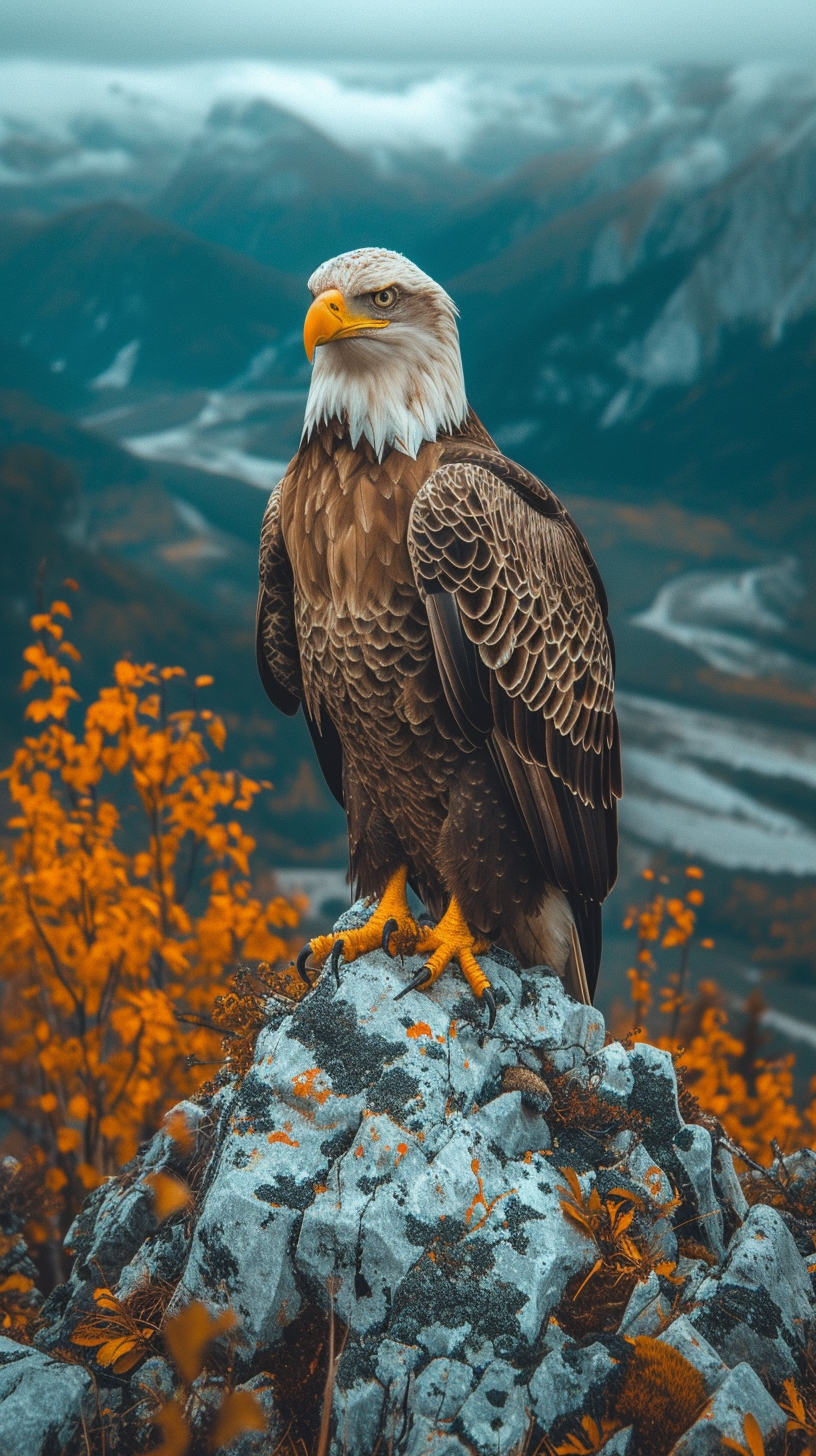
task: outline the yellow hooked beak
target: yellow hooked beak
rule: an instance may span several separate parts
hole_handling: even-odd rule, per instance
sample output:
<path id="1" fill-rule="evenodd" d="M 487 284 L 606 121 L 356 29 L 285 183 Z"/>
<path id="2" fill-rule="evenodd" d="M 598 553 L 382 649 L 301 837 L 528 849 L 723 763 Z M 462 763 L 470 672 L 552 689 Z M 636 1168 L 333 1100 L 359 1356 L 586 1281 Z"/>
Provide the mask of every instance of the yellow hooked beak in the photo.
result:
<path id="1" fill-rule="evenodd" d="M 321 293 L 313 302 L 308 310 L 304 324 L 304 348 L 311 364 L 316 347 L 337 338 L 354 337 L 369 331 L 388 327 L 389 320 L 352 315 L 348 310 L 345 299 L 339 290 L 333 289 Z"/>

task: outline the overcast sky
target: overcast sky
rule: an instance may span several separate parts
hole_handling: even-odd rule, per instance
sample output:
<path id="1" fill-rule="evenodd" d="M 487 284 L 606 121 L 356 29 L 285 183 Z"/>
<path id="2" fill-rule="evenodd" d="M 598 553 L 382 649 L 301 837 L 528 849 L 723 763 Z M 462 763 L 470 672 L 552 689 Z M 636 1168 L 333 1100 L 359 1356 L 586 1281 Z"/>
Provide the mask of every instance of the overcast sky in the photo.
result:
<path id="1" fill-rule="evenodd" d="M 124 62 L 153 62 L 242 55 L 281 59 L 314 58 L 339 61 L 548 61 L 597 62 L 622 60 L 733 61 L 763 59 L 816 63 L 816 0 L 0 0 L 0 47 L 5 55 L 32 55 Z"/>

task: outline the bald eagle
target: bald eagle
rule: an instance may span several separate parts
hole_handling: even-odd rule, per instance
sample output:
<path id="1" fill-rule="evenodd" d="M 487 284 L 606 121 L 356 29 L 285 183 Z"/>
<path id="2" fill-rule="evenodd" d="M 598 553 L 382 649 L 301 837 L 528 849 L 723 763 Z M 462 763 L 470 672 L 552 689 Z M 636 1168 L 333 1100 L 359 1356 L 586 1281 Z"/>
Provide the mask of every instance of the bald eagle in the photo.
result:
<path id="1" fill-rule="evenodd" d="M 261 535 L 257 638 L 258 667 L 267 695 L 284 714 L 303 709 L 326 781 L 347 814 L 352 884 L 379 903 L 363 928 L 314 938 L 302 951 L 298 968 L 351 960 L 375 947 L 425 958 L 406 990 L 428 987 L 454 959 L 494 1023 L 495 999 L 477 956 L 495 942 L 529 965 L 546 964 L 578 1000 L 591 1001 L 601 957 L 601 904 L 617 877 L 617 799 L 621 792 L 619 734 L 613 702 L 614 650 L 603 583 L 583 536 L 552 491 L 501 452 L 467 403 L 454 304 L 444 289 L 400 253 L 365 247 L 325 262 L 312 276 L 303 340 L 313 370 L 301 446 L 269 500 Z M 409 882 L 434 920 L 415 919 L 406 900 Z"/>

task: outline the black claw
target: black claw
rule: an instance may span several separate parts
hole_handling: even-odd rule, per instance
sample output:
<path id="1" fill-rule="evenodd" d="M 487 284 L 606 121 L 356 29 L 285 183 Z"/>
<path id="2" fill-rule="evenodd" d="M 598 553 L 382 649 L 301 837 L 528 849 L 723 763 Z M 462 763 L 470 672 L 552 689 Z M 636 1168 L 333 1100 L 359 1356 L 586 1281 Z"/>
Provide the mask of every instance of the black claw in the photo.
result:
<path id="1" fill-rule="evenodd" d="M 298 974 L 307 987 L 311 988 L 311 982 L 306 970 L 306 963 L 310 956 L 312 951 L 311 942 L 307 942 L 302 949 L 299 954 L 296 961 L 296 969 Z"/>
<path id="2" fill-rule="evenodd" d="M 399 928 L 397 920 L 392 917 L 387 920 L 383 928 L 382 935 L 382 948 L 385 953 L 390 955 L 389 942 L 391 935 L 395 933 Z"/>
<path id="3" fill-rule="evenodd" d="M 492 990 L 488 985 L 482 992 L 481 999 L 487 1004 L 489 1015 L 488 1026 L 488 1030 L 492 1030 L 496 1016 L 496 1001 Z"/>
<path id="4" fill-rule="evenodd" d="M 343 953 L 344 947 L 344 943 L 342 939 L 338 939 L 333 945 L 331 950 L 330 961 L 331 968 L 334 975 L 337 987 L 340 987 L 340 976 L 339 969 L 340 959 Z"/>
<path id="5" fill-rule="evenodd" d="M 411 991 L 419 989 L 425 985 L 431 978 L 432 973 L 430 968 L 426 965 L 421 967 L 409 984 L 395 996 L 394 1000 L 399 1000 Z"/>

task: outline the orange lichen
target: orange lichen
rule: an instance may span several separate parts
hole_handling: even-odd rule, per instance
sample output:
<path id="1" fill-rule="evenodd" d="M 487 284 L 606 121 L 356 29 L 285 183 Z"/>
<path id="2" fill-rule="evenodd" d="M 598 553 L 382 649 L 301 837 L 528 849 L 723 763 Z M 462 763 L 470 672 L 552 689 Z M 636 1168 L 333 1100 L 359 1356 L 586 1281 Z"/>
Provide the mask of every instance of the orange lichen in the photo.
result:
<path id="1" fill-rule="evenodd" d="M 488 1202 L 485 1196 L 483 1178 L 480 1171 L 480 1161 L 477 1157 L 471 1160 L 471 1170 L 477 1180 L 477 1191 L 464 1216 L 469 1233 L 473 1233 L 483 1227 L 496 1205 L 517 1190 L 509 1189 L 496 1196 Z M 484 1210 L 479 1222 L 470 1227 L 475 1210 L 480 1205 Z"/>
<path id="2" fill-rule="evenodd" d="M 433 1034 L 430 1025 L 424 1021 L 420 1021 L 410 1026 L 406 1029 L 406 1036 L 411 1039 L 417 1039 L 424 1036 L 431 1037 Z"/>
<path id="3" fill-rule="evenodd" d="M 281 1143 L 294 1148 L 299 1147 L 299 1142 L 289 1136 L 287 1132 L 281 1130 L 273 1132 L 268 1135 L 268 1142 L 272 1144 L 277 1143 Z"/>
<path id="4" fill-rule="evenodd" d="M 327 1101 L 331 1094 L 331 1089 L 315 1087 L 316 1079 L 323 1075 L 322 1069 L 315 1067 L 300 1073 L 292 1078 L 293 1091 L 296 1096 L 313 1100 L 322 1105 Z"/>

